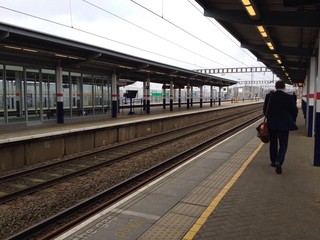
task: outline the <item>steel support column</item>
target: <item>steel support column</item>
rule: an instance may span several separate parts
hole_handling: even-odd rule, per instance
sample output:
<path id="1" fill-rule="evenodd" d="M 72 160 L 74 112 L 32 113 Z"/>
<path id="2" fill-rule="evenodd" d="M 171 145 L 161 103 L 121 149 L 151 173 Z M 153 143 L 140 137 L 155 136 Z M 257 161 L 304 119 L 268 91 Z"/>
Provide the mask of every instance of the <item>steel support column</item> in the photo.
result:
<path id="1" fill-rule="evenodd" d="M 190 84 L 188 81 L 187 86 L 187 109 L 191 108 L 190 107 Z"/>
<path id="2" fill-rule="evenodd" d="M 200 108 L 204 107 L 203 106 L 203 86 L 200 86 Z"/>
<path id="3" fill-rule="evenodd" d="M 146 88 L 146 78 L 143 82 L 143 111 L 146 111 L 146 91 L 147 93 Z"/>
<path id="4" fill-rule="evenodd" d="M 117 76 L 114 72 L 112 75 L 112 90 L 111 88 L 112 94 L 112 118 L 117 118 L 118 102 L 117 84 Z"/>
<path id="5" fill-rule="evenodd" d="M 171 80 L 170 83 L 170 95 L 169 93 L 170 97 L 170 111 L 173 111 L 173 90 L 174 92 L 173 85 L 173 80 Z"/>
<path id="6" fill-rule="evenodd" d="M 146 96 L 147 98 L 146 111 L 147 114 L 150 114 L 150 77 L 148 76 L 146 80 Z"/>
<path id="7" fill-rule="evenodd" d="M 181 89 L 179 86 L 178 93 L 178 107 L 181 108 Z"/>
<path id="8" fill-rule="evenodd" d="M 210 107 L 214 106 L 213 105 L 213 86 L 210 86 Z"/>
<path id="9" fill-rule="evenodd" d="M 59 66 L 57 66 L 56 69 L 56 73 L 57 91 L 56 95 L 57 99 L 57 123 L 61 123 L 60 124 L 64 123 L 63 99 L 63 89 L 62 72 L 62 68 Z"/>
<path id="10" fill-rule="evenodd" d="M 316 99 L 315 109 L 316 107 L 315 118 L 315 127 L 314 125 L 315 131 L 315 136 L 314 155 L 314 165 L 316 166 L 320 166 L 320 49 L 319 51 L 320 44 L 318 40 L 318 54 L 317 60 L 316 79 L 316 83 L 315 81 L 316 86 L 315 101 Z M 320 39 L 320 32 L 319 35 L 318 39 L 319 41 Z"/>
<path id="11" fill-rule="evenodd" d="M 163 84 L 162 87 L 162 91 L 163 105 L 163 109 L 166 109 L 166 84 Z"/>
<path id="12" fill-rule="evenodd" d="M 309 137 L 313 137 L 314 131 L 314 107 L 315 99 L 314 101 L 315 94 L 314 87 L 315 89 L 316 74 L 315 76 L 316 70 L 316 58 L 314 57 L 312 57 L 310 62 L 310 66 L 308 80 L 308 87 L 307 106 L 307 136 Z"/>
<path id="13" fill-rule="evenodd" d="M 219 87 L 218 100 L 218 105 L 221 106 L 221 91 L 222 87 Z"/>

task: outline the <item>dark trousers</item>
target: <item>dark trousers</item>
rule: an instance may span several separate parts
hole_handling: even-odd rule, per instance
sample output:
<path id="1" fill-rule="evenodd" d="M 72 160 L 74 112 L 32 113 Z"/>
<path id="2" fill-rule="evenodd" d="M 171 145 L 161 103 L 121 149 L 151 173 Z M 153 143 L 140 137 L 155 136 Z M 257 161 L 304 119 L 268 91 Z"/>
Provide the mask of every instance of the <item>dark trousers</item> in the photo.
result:
<path id="1" fill-rule="evenodd" d="M 282 131 L 270 130 L 270 146 L 269 144 L 270 159 L 272 163 L 278 163 L 281 165 L 282 165 L 285 159 L 285 155 L 287 150 L 289 137 L 289 131 Z M 279 144 L 279 149 L 278 146 L 278 142 Z"/>

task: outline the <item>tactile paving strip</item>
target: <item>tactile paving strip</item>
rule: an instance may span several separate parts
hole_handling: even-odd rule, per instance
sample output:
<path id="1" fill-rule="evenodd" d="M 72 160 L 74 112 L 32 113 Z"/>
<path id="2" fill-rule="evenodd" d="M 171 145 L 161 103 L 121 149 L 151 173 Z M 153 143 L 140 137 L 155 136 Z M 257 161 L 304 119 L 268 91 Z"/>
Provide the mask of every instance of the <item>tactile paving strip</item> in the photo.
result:
<path id="1" fill-rule="evenodd" d="M 189 204 L 181 202 L 180 202 L 169 212 L 172 212 L 178 214 L 194 217 L 198 217 L 202 214 L 205 209 L 205 207 L 193 205 L 194 204 Z"/>
<path id="2" fill-rule="evenodd" d="M 173 240 L 182 239 L 182 238 L 186 232 L 187 232 L 194 222 L 195 218 L 193 217 L 178 214 L 169 212 L 152 226 L 152 231 L 148 231 L 144 233 L 141 237 L 137 238 L 140 240 Z"/>

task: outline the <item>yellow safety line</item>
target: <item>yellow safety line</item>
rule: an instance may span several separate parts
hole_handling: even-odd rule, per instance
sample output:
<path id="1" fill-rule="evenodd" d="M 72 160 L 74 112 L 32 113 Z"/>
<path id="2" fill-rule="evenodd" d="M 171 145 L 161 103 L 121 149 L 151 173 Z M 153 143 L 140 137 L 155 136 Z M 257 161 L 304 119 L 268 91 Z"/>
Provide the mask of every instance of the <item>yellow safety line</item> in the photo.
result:
<path id="1" fill-rule="evenodd" d="M 229 190 L 241 175 L 249 164 L 253 159 L 262 147 L 265 144 L 261 143 L 260 144 L 257 148 L 249 157 L 231 179 L 224 187 L 214 199 L 202 214 L 200 217 L 183 238 L 183 240 L 192 240 L 214 210 L 219 203 Z"/>

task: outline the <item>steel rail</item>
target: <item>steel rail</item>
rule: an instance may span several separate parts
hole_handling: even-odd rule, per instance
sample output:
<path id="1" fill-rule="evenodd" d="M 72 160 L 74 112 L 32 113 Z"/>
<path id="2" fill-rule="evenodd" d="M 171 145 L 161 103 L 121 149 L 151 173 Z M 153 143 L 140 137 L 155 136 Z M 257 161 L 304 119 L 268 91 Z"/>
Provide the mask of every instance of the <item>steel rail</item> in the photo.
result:
<path id="1" fill-rule="evenodd" d="M 240 130 L 262 118 L 262 115 L 261 115 L 233 127 L 214 137 L 199 144 L 193 148 L 178 154 L 157 165 L 122 182 L 74 206 L 69 208 L 64 211 L 22 231 L 8 238 L 8 240 L 26 240 L 33 236 L 40 240 L 52 239 L 91 216 L 106 208 L 116 202 L 138 189 L 169 171 L 180 165 L 182 163 L 204 151 L 204 150 L 209 148 Z M 67 218 L 77 215 L 80 211 L 82 214 L 69 222 L 58 227 L 54 227 L 57 223 L 62 222 Z M 113 198 L 106 201 L 104 200 L 111 195 L 118 192 L 122 192 L 117 195 Z M 41 236 L 38 236 L 49 230 L 51 228 L 55 229 Z M 99 206 L 91 207 L 97 204 Z M 126 189 L 123 192 L 121 189 Z M 131 186 L 128 190 L 128 186 Z"/>
<path id="2" fill-rule="evenodd" d="M 169 133 L 174 133 L 189 130 L 187 133 L 183 132 L 179 134 L 173 138 L 172 136 L 168 137 L 168 132 L 159 134 L 156 136 L 150 136 L 146 138 L 134 142 L 136 145 L 143 141 L 149 141 L 149 147 L 143 147 L 137 150 L 137 149 L 131 152 L 123 153 L 119 156 L 114 157 L 107 161 L 103 161 L 92 166 L 88 166 L 82 169 L 67 173 L 63 175 L 44 182 L 35 183 L 35 185 L 27 187 L 0 197 L 0 204 L 13 200 L 24 195 L 30 194 L 40 190 L 54 185 L 61 182 L 72 178 L 78 176 L 91 172 L 103 167 L 110 165 L 123 159 L 125 159 L 135 154 L 137 154 L 151 148 L 158 147 L 169 142 L 175 141 L 180 138 L 182 138 L 200 131 L 203 131 L 207 129 L 225 122 L 230 121 L 236 119 L 240 116 L 244 116 L 248 115 L 248 112 L 253 112 L 258 110 L 252 109 L 251 110 L 239 113 L 238 115 L 233 114 L 215 119 L 216 123 L 212 120 L 208 121 L 209 125 L 205 126 L 199 126 L 199 124 L 171 131 Z M 163 140 L 160 143 L 148 140 L 154 138 L 159 138 L 159 136 L 164 136 L 168 140 Z M 134 144 L 130 142 L 120 146 L 122 147 Z M 41 171 L 47 170 L 48 168 L 41 167 Z M 63 162 L 59 165 L 67 164 Z M 28 176 L 23 173 L 23 177 Z M 54 166 L 60 166 L 55 163 Z M 114 149 L 115 148 L 110 148 L 106 150 Z M 93 155 L 91 152 L 89 155 Z M 48 166 L 52 168 L 52 165 Z M 17 174 L 16 177 L 20 177 Z M 118 148 L 119 146 L 115 147 Z M 10 178 L 14 179 L 13 177 Z"/>

